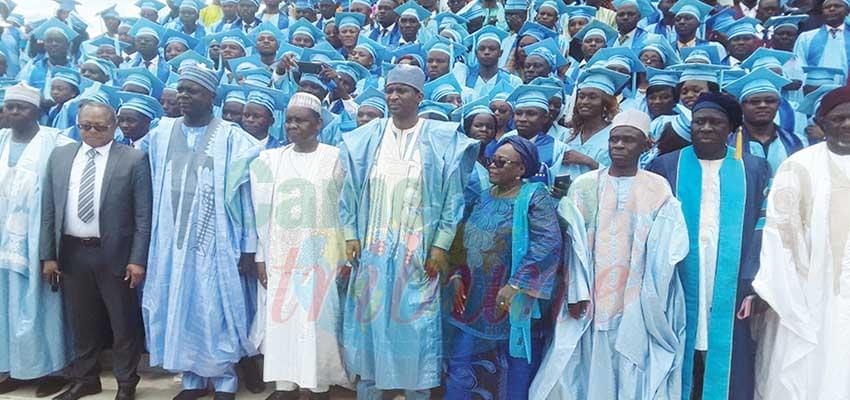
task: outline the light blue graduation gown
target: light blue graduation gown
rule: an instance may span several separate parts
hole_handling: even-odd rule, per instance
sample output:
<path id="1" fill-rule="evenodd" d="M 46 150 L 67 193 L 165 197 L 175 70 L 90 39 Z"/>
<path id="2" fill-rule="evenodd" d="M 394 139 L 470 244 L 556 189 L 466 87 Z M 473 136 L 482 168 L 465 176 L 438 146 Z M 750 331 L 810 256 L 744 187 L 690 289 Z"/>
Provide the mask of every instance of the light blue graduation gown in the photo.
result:
<path id="1" fill-rule="evenodd" d="M 165 118 L 143 140 L 140 147 L 149 153 L 153 180 L 153 205 L 152 240 L 142 302 L 142 309 L 151 364 L 175 371 L 189 371 L 201 377 L 219 377 L 232 372 L 232 366 L 242 358 L 257 352 L 249 340 L 249 329 L 253 315 L 243 287 L 246 280 L 239 274 L 237 266 L 241 253 L 255 253 L 257 242 L 249 181 L 249 164 L 262 150 L 258 141 L 234 124 L 214 118 L 208 131 L 197 138 L 196 151 L 189 150 L 182 128 L 182 119 Z"/>
<path id="2" fill-rule="evenodd" d="M 600 164 L 600 168 L 608 166 L 611 164 L 610 156 L 608 152 L 608 143 L 610 132 L 612 126 L 610 124 L 595 134 L 583 144 L 581 141 L 581 136 L 577 135 L 573 140 L 567 143 L 568 148 L 567 151 L 574 150 L 579 152 L 593 159 Z M 569 175 L 574 179 L 586 172 L 590 171 L 589 167 L 584 165 L 570 164 L 562 167 L 564 174 Z"/>
<path id="3" fill-rule="evenodd" d="M 845 23 L 842 31 L 838 34 L 836 38 L 832 38 L 826 25 L 822 26 L 818 29 L 800 33 L 794 47 L 794 52 L 797 60 L 799 60 L 802 66 L 814 66 L 838 68 L 843 71 L 848 71 L 848 57 L 850 57 L 850 35 L 847 24 Z"/>
<path id="4" fill-rule="evenodd" d="M 65 367 L 70 358 L 70 343 L 66 343 L 61 297 L 61 293 L 51 291 L 41 278 L 41 258 L 39 252 L 39 241 L 41 226 L 42 185 L 44 181 L 48 158 L 55 147 L 73 142 L 52 129 L 43 126 L 26 147 L 15 166 L 7 169 L 7 159 L 0 157 L 0 171 L 5 176 L 0 176 L 0 269 L 0 347 L 0 371 L 9 372 L 13 379 L 34 379 L 60 370 Z M 12 139 L 11 129 L 2 129 L 0 133 L 0 155 L 9 145 Z"/>
<path id="5" fill-rule="evenodd" d="M 428 254 L 419 254 L 433 247 L 448 249 L 453 241 L 457 225 L 463 216 L 464 200 L 463 191 L 478 154 L 478 142 L 458 132 L 458 123 L 423 120 L 418 143 L 422 164 L 422 216 L 425 224 L 417 254 L 410 255 L 403 251 L 389 254 L 382 249 L 395 248 L 394 243 L 364 243 L 371 221 L 370 194 L 374 184 L 370 178 L 389 118 L 380 118 L 372 121 L 344 135 L 341 145 L 341 158 L 347 172 L 340 199 L 340 215 L 346 240 L 361 240 L 362 254 L 351 275 L 344 312 L 343 339 L 348 371 L 364 380 L 374 381 L 377 389 L 397 389 L 420 390 L 436 387 L 441 384 L 443 351 L 439 287 L 434 290 L 434 280 L 410 278 L 410 264 L 405 261 L 405 256 L 424 261 Z"/>

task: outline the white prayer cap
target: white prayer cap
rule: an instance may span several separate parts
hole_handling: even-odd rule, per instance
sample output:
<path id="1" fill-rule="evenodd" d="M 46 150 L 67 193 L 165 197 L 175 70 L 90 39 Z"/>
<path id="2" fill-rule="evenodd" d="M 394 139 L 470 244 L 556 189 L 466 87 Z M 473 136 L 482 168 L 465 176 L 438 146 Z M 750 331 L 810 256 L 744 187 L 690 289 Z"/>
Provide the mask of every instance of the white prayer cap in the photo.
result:
<path id="1" fill-rule="evenodd" d="M 621 126 L 629 126 L 637 129 L 647 136 L 649 135 L 649 131 L 651 119 L 647 114 L 636 109 L 629 109 L 620 112 L 613 118 L 611 131 Z"/>
<path id="2" fill-rule="evenodd" d="M 319 98 L 312 94 L 302 92 L 298 92 L 293 95 L 288 103 L 288 107 L 303 107 L 312 110 L 320 115 L 322 110 L 321 101 Z"/>
<path id="3" fill-rule="evenodd" d="M 36 107 L 40 107 L 41 96 L 38 89 L 30 86 L 24 82 L 19 82 L 19 83 L 6 89 L 4 102 L 13 101 L 19 101 L 31 104 Z"/>

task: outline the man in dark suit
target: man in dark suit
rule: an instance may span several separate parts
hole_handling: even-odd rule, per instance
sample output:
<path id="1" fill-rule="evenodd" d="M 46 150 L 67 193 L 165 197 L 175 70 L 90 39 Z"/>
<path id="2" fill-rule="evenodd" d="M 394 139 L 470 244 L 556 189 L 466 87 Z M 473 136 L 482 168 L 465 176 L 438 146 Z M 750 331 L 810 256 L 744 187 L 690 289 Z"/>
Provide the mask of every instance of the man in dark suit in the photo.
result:
<path id="1" fill-rule="evenodd" d="M 149 163 L 146 155 L 140 151 L 112 141 L 117 124 L 114 111 L 110 106 L 94 102 L 86 102 L 79 109 L 78 124 L 82 142 L 55 148 L 48 162 L 43 197 L 40 249 L 44 278 L 54 285 L 61 284 L 66 313 L 73 340 L 74 359 L 66 371 L 74 385 L 55 400 L 73 400 L 101 392 L 100 371 L 97 359 L 105 340 L 101 333 L 109 322 L 113 335 L 114 374 L 118 382 L 117 400 L 133 400 L 139 378 L 136 372 L 143 347 L 143 328 L 136 289 L 144 280 L 151 230 L 152 192 Z"/>

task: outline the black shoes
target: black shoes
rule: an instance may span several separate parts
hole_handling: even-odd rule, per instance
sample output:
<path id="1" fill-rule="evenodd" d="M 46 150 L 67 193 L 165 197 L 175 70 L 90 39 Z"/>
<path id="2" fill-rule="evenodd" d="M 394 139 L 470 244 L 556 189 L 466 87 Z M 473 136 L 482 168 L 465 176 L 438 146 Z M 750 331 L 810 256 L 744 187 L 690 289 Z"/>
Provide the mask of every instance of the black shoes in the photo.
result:
<path id="1" fill-rule="evenodd" d="M 205 389 L 188 389 L 186 390 L 182 390 L 179 394 L 172 399 L 174 400 L 195 400 L 206 396 L 210 393 Z"/>
<path id="2" fill-rule="evenodd" d="M 0 394 L 6 394 L 14 391 L 25 385 L 29 381 L 16 379 L 10 377 L 0 382 Z"/>
<path id="3" fill-rule="evenodd" d="M 42 378 L 38 380 L 38 385 L 36 389 L 35 395 L 39 398 L 46 397 L 53 395 L 60 392 L 69 382 L 66 378 L 59 376 L 48 376 Z"/>
<path id="4" fill-rule="evenodd" d="M 265 400 L 298 400 L 300 397 L 300 391 L 296 390 L 291 391 L 275 391 L 270 394 Z"/>
<path id="5" fill-rule="evenodd" d="M 235 400 L 235 397 L 236 399 L 235 393 L 221 392 L 215 392 L 214 399 L 215 400 Z"/>
<path id="6" fill-rule="evenodd" d="M 328 390 L 327 392 L 323 392 L 319 393 L 309 392 L 308 400 L 330 400 L 330 395 Z"/>
<path id="7" fill-rule="evenodd" d="M 74 383 L 70 388 L 58 396 L 54 397 L 53 400 L 77 400 L 86 396 L 97 394 L 101 392 L 102 388 L 100 383 Z"/>
<path id="8" fill-rule="evenodd" d="M 263 381 L 259 366 L 258 360 L 254 357 L 248 357 L 241 359 L 237 366 L 241 371 L 243 375 L 243 379 L 242 380 L 246 389 L 252 393 L 256 394 L 264 392 L 266 388 L 265 382 Z"/>
<path id="9" fill-rule="evenodd" d="M 136 390 L 135 386 L 131 387 L 130 386 L 126 387 L 120 387 L 119 385 L 118 391 L 115 397 L 115 400 L 135 400 L 135 394 Z"/>

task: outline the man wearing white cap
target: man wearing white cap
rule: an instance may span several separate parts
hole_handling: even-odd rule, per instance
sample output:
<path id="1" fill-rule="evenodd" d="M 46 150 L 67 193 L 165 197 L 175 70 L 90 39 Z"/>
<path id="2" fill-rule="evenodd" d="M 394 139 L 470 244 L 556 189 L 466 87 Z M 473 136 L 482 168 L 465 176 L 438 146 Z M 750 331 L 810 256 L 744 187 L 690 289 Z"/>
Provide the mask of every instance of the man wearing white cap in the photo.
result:
<path id="1" fill-rule="evenodd" d="M 262 337 L 262 352 L 265 356 L 264 381 L 276 381 L 276 388 L 269 400 L 294 400 L 300 397 L 298 389 L 310 389 L 310 399 L 328 399 L 329 386 L 349 383 L 343 365 L 341 347 L 336 335 L 341 303 L 335 283 L 345 268 L 345 240 L 338 216 L 339 195 L 345 174 L 340 161 L 338 148 L 317 142 L 322 125 L 320 100 L 310 93 L 295 93 L 286 107 L 286 129 L 290 144 L 282 148 L 265 151 L 251 165 L 251 185 L 254 208 L 257 212 L 258 243 L 256 256 L 261 296 L 266 298 L 265 305 L 259 309 L 258 327 Z"/>
<path id="2" fill-rule="evenodd" d="M 554 315 L 569 315 L 558 319 L 553 342 L 532 385 L 529 398 L 606 400 L 611 399 L 678 399 L 681 377 L 677 372 L 681 369 L 684 316 L 682 291 L 674 265 L 688 253 L 687 234 L 680 206 L 663 177 L 638 169 L 638 160 L 648 148 L 649 115 L 632 108 L 620 113 L 613 120 L 608 145 L 611 163 L 609 167 L 581 175 L 571 185 L 568 196 L 561 200 L 559 214 L 569 226 L 571 235 L 577 235 L 564 256 L 569 269 L 566 308 Z"/>
<path id="3" fill-rule="evenodd" d="M 257 140 L 235 125 L 213 116 L 213 104 L 219 80 L 216 72 L 200 65 L 181 68 L 177 89 L 177 99 L 183 118 L 165 119 L 145 137 L 142 147 L 148 149 L 153 172 L 154 220 L 147 279 L 142 304 L 151 363 L 169 370 L 183 372 L 183 390 L 175 399 L 192 400 L 206 395 L 208 385 L 214 386 L 217 400 L 233 399 L 238 388 L 234 366 L 241 358 L 256 354 L 256 348 L 250 343 L 248 335 L 255 311 L 256 295 L 246 296 L 246 287 L 256 287 L 254 256 L 256 249 L 256 234 L 248 180 L 249 166 L 260 150 Z"/>
<path id="4" fill-rule="evenodd" d="M 41 193 L 48 158 L 54 148 L 72 142 L 57 130 L 37 125 L 41 97 L 38 90 L 23 83 L 5 89 L 4 119 L 10 128 L 0 130 L 0 233 L 0 294 L 3 298 L 0 302 L 0 363 L 0 373 L 8 374 L 9 378 L 0 383 L 0 393 L 10 393 L 29 380 L 43 377 L 61 370 L 69 362 L 70 348 L 66 347 L 60 292 L 51 291 L 50 285 L 41 279 L 41 263 L 38 254 L 38 246 L 41 228 Z M 48 390 L 51 383 L 45 380 L 36 392 L 45 396 L 58 392 L 65 383 Z"/>
<path id="5" fill-rule="evenodd" d="M 463 190 L 478 154 L 478 143 L 458 132 L 458 123 L 420 119 L 416 113 L 423 98 L 424 74 L 419 67 L 398 64 L 388 75 L 385 91 L 390 117 L 376 119 L 343 136 L 341 149 L 346 176 L 341 196 L 340 211 L 346 242 L 346 256 L 354 265 L 345 306 L 343 340 L 349 372 L 359 376 L 358 399 L 380 399 L 383 390 L 404 389 L 407 399 L 428 399 L 430 389 L 440 385 L 442 373 L 442 347 L 440 273 L 448 266 L 448 253 L 464 207 Z"/>
<path id="6" fill-rule="evenodd" d="M 649 165 L 648 169 L 666 178 L 681 204 L 689 241 L 688 256 L 677 265 L 683 287 L 686 328 L 682 369 L 682 399 L 753 399 L 755 348 L 748 318 L 753 314 L 754 294 L 752 282 L 758 269 L 765 196 L 771 174 L 769 164 L 763 159 L 744 151 L 740 142 L 732 149 L 724 139 L 742 123 L 741 110 L 735 99 L 728 95 L 702 94 L 694 105 L 691 126 L 692 146 L 660 156 Z M 769 398 L 792 398 L 787 395 Z"/>

